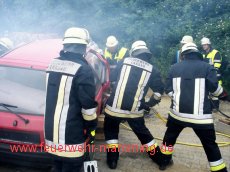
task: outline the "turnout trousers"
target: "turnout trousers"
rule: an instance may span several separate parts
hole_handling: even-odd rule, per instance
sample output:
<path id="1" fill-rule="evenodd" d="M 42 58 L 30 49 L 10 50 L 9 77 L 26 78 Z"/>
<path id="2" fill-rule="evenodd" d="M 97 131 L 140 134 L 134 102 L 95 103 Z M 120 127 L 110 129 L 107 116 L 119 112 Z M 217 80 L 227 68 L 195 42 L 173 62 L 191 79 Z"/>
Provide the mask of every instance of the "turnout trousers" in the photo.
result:
<path id="1" fill-rule="evenodd" d="M 159 160 L 160 160 L 159 155 L 161 155 L 159 146 L 158 146 L 149 130 L 145 125 L 145 122 L 143 117 L 139 118 L 125 119 L 133 131 L 140 141 L 142 145 L 144 145 L 145 150 L 148 154 L 151 159 L 158 164 Z M 105 138 L 107 145 L 107 162 L 109 161 L 113 161 L 113 160 L 117 161 L 119 157 L 119 152 L 115 152 L 109 151 L 109 149 L 114 148 L 118 148 L 119 143 L 118 140 L 119 129 L 119 125 L 124 119 L 122 118 L 116 117 L 112 117 L 107 114 L 105 114 L 104 126 L 104 130 Z M 129 145 L 124 145 L 127 146 L 131 146 Z M 135 144 L 138 145 L 138 143 Z M 116 150 L 119 151 L 119 149 Z"/>
<path id="2" fill-rule="evenodd" d="M 216 136 L 214 128 L 210 129 L 197 129 L 193 128 L 193 129 L 195 133 L 199 138 L 202 144 L 208 160 L 209 162 L 210 167 L 210 171 L 227 172 L 226 166 L 222 159 L 220 151 L 218 146 L 216 142 L 215 143 L 216 137 Z M 173 152 L 173 147 L 178 137 L 181 132 L 185 127 L 173 122 L 174 121 L 168 121 L 167 126 L 168 127 L 166 131 L 165 135 L 163 139 L 163 144 L 161 147 L 161 151 L 163 155 L 164 158 L 163 158 L 166 164 L 171 160 Z"/>

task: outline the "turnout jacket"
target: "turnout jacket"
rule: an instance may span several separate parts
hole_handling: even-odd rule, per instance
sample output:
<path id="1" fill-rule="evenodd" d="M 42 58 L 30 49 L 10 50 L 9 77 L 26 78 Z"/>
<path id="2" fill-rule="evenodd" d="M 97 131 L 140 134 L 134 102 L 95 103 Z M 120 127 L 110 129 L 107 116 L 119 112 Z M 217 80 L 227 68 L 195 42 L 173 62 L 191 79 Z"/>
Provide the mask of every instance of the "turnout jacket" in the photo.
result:
<path id="1" fill-rule="evenodd" d="M 62 146 L 64 150 L 60 151 L 60 150 L 53 151 L 48 150 L 48 152 L 54 154 L 58 156 L 67 157 L 81 157 L 84 153 L 84 151 L 78 153 L 78 145 L 83 147 L 86 137 L 84 134 L 84 129 L 96 128 L 96 112 L 97 102 L 95 102 L 95 86 L 93 73 L 87 62 L 82 55 L 68 52 L 61 51 L 59 58 L 53 59 L 49 66 L 47 70 L 47 92 L 46 97 L 45 120 L 45 137 L 46 145 L 52 147 L 54 150 L 55 144 L 58 150 L 58 146 Z M 76 148 L 76 150 L 70 150 L 71 146 Z"/>
<path id="2" fill-rule="evenodd" d="M 166 83 L 166 93 L 172 98 L 172 102 L 171 109 L 169 113 L 169 121 L 173 121 L 185 126 L 188 126 L 198 128 L 208 128 L 213 127 L 213 120 L 211 112 L 211 102 L 209 98 L 209 92 L 214 96 L 218 96 L 222 93 L 223 89 L 218 83 L 216 71 L 213 67 L 202 60 L 200 56 L 199 58 L 196 53 L 190 53 L 188 57 L 181 62 L 176 64 L 171 67 Z"/>
<path id="3" fill-rule="evenodd" d="M 145 58 L 129 57 L 123 60 L 118 66 L 115 71 L 117 78 L 111 78 L 112 82 L 115 81 L 115 87 L 112 91 L 111 95 L 108 100 L 105 110 L 106 114 L 114 117 L 125 118 L 136 118 L 143 117 L 143 111 L 145 100 L 144 99 L 146 94 L 149 87 L 154 91 L 156 96 L 160 99 L 162 92 L 163 94 L 164 87 L 159 73 Z"/>

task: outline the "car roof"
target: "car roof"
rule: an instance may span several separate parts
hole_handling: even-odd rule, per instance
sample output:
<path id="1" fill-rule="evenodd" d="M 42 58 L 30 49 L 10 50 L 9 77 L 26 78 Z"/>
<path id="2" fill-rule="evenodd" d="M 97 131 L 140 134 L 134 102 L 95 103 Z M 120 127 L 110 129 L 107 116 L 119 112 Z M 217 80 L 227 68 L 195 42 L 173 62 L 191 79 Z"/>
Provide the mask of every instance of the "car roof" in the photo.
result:
<path id="1" fill-rule="evenodd" d="M 61 39 L 47 39 L 45 40 L 38 40 L 24 45 L 19 47 L 0 57 L 0 65 L 5 65 L 12 66 L 29 68 L 45 70 L 48 66 L 48 65 L 53 58 L 59 57 L 59 53 L 63 47 Z"/>

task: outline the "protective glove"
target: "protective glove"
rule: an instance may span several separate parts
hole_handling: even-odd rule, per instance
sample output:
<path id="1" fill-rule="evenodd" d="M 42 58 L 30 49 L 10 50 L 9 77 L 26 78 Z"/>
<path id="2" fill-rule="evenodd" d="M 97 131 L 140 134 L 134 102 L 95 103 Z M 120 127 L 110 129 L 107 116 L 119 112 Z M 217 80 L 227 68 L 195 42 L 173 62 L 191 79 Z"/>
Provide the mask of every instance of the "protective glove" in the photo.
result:
<path id="1" fill-rule="evenodd" d="M 150 111 L 150 108 L 154 106 L 159 103 L 160 103 L 161 99 L 157 100 L 153 97 L 152 96 L 148 102 L 145 102 L 144 108 L 146 111 Z"/>
<path id="2" fill-rule="evenodd" d="M 96 133 L 95 129 L 93 130 L 88 130 L 87 135 L 89 139 L 88 143 L 89 141 L 89 144 L 94 144 L 95 137 Z"/>
<path id="3" fill-rule="evenodd" d="M 221 100 L 226 100 L 228 96 L 228 94 L 225 90 L 217 97 Z"/>
<path id="4" fill-rule="evenodd" d="M 148 102 L 145 102 L 144 107 L 143 105 L 144 113 L 144 117 L 150 117 L 151 116 L 150 111 L 151 107 L 155 106 L 156 104 L 160 103 L 161 99 L 157 100 L 153 97 L 152 96 Z"/>
<path id="5" fill-rule="evenodd" d="M 94 119 L 96 120 L 88 121 L 84 121 L 85 134 L 85 138 L 88 139 L 90 139 L 88 143 L 91 144 L 92 141 L 92 144 L 95 138 L 95 131 L 97 127 L 98 119 Z"/>
<path id="6" fill-rule="evenodd" d="M 149 101 L 148 103 L 147 101 L 147 105 L 151 107 L 155 106 L 156 104 L 160 103 L 161 99 L 157 100 L 155 98 L 151 97 Z"/>

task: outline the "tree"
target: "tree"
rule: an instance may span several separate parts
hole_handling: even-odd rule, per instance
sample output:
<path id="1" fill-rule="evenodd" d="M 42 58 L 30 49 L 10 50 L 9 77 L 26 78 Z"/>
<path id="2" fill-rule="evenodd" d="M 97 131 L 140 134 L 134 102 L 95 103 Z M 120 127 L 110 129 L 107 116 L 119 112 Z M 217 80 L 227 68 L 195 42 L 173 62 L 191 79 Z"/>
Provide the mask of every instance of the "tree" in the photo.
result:
<path id="1" fill-rule="evenodd" d="M 94 40 L 102 47 L 104 47 L 106 37 L 110 35 L 116 35 L 121 43 L 127 47 L 130 47 L 133 41 L 141 39 L 147 42 L 154 56 L 153 61 L 159 68 L 164 77 L 165 77 L 177 50 L 179 49 L 181 38 L 185 35 L 192 35 L 199 46 L 200 40 L 204 35 L 210 38 L 214 47 L 219 50 L 223 58 L 227 63 L 230 59 L 229 55 L 230 51 L 230 3 L 225 0 L 212 1 L 208 0 L 196 0 L 192 1 L 186 0 L 144 0 L 129 0 L 125 1 L 119 0 L 112 0 L 108 1 L 100 0 L 95 1 L 91 0 L 68 0 L 64 1 L 60 0 L 41 0 L 37 1 L 27 0 L 0 0 L 0 19 L 2 23 L 0 30 L 2 32 L 6 30 L 11 31 L 44 32 L 55 32 L 62 36 L 65 29 L 71 26 L 75 26 L 86 27 L 90 32 Z M 223 69 L 224 75 L 224 87 L 230 91 L 230 68 Z"/>

